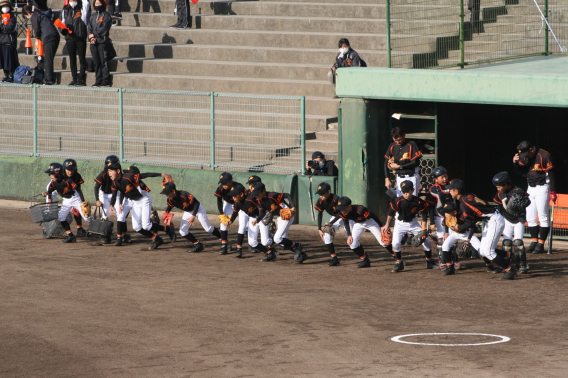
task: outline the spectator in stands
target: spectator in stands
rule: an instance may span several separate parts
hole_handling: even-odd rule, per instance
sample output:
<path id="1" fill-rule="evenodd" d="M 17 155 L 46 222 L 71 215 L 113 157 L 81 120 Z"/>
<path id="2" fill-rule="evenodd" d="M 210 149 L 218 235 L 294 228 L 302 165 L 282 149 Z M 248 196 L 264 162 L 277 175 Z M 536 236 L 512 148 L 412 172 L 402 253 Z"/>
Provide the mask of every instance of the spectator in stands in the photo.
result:
<path id="1" fill-rule="evenodd" d="M 324 154 L 319 151 L 315 151 L 312 155 L 312 160 L 307 161 L 305 175 L 332 176 L 338 176 L 338 169 L 335 165 L 335 162 L 331 160 L 326 160 Z"/>
<path id="2" fill-rule="evenodd" d="M 176 0 L 176 12 L 178 17 L 178 21 L 173 25 L 169 27 L 180 30 L 191 28 L 191 23 L 192 21 L 190 13 L 190 9 L 189 0 Z"/>
<path id="3" fill-rule="evenodd" d="M 23 6 L 22 15 L 28 19 L 31 19 L 32 27 L 34 31 L 35 38 L 41 41 L 43 45 L 44 55 L 42 61 L 44 72 L 44 79 L 42 84 L 47 85 L 53 85 L 55 80 L 54 69 L 54 58 L 59 45 L 60 39 L 59 33 L 53 23 L 52 18 L 51 10 L 43 11 L 30 5 Z"/>
<path id="4" fill-rule="evenodd" d="M 65 36 L 67 51 L 68 49 L 70 67 L 72 76 L 72 80 L 69 86 L 86 86 L 86 57 L 87 35 L 87 23 L 90 16 L 90 3 L 86 0 L 71 0 L 63 9 L 60 18 L 62 22 L 69 30 L 61 29 L 61 33 Z M 79 59 L 80 65 L 80 73 L 78 77 L 77 73 L 77 58 Z"/>
<path id="5" fill-rule="evenodd" d="M 5 75 L 1 82 L 14 82 L 13 74 L 19 64 L 17 49 L 17 23 L 16 16 L 12 13 L 13 7 L 9 0 L 0 0 L 0 9 L 2 13 L 2 20 L 0 23 L 0 68 L 3 69 Z"/>
<path id="6" fill-rule="evenodd" d="M 116 25 L 116 20 L 122 20 L 123 18 L 122 14 L 121 13 L 121 1 L 119 0 L 109 0 L 108 7 L 108 12 L 111 16 L 112 20 L 112 25 Z"/>
<path id="7" fill-rule="evenodd" d="M 337 56 L 336 55 L 336 60 L 330 71 L 328 73 L 328 78 L 331 84 L 335 86 L 336 82 L 336 69 L 343 67 L 367 67 L 366 63 L 360 58 L 357 52 L 350 47 L 349 39 L 343 38 L 338 41 L 339 52 Z"/>
<path id="8" fill-rule="evenodd" d="M 88 39 L 90 43 L 91 53 L 95 67 L 96 77 L 95 83 L 92 87 L 110 87 L 112 84 L 108 66 L 109 59 L 109 52 L 111 48 L 109 35 L 112 24 L 111 15 L 106 10 L 106 4 L 105 0 L 96 0 L 94 3 L 94 11 L 91 15 L 88 22 Z"/>

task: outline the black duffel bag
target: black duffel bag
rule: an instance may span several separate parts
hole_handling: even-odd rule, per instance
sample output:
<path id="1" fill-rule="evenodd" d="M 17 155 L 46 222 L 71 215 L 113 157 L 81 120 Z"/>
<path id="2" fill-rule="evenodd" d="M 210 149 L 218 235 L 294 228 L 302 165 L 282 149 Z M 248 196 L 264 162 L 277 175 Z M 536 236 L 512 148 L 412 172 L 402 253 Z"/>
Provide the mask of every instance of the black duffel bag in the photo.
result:
<path id="1" fill-rule="evenodd" d="M 90 234 L 94 234 L 107 237 L 111 236 L 113 231 L 114 223 L 108 219 L 108 218 L 101 207 L 96 207 L 92 218 L 89 224 L 89 227 L 87 233 Z"/>

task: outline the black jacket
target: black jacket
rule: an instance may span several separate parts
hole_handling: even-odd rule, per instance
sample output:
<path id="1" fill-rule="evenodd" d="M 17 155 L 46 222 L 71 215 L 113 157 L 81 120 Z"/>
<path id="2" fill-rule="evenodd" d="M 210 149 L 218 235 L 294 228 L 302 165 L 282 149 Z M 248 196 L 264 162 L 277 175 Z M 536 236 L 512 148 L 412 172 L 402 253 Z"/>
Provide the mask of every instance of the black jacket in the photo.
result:
<path id="1" fill-rule="evenodd" d="M 324 164 L 324 167 L 320 169 L 306 169 L 305 174 L 307 175 L 328 176 L 338 176 L 338 169 L 335 165 L 335 162 L 331 160 L 326 160 Z"/>
<path id="2" fill-rule="evenodd" d="M 112 26 L 112 22 L 111 15 L 107 11 L 103 12 L 92 12 L 89 18 L 88 27 L 88 35 L 93 34 L 96 39 L 96 43 L 106 43 L 110 41 L 109 33 Z"/>
<path id="3" fill-rule="evenodd" d="M 10 18 L 7 25 L 4 25 L 3 21 L 0 21 L 0 45 L 11 45 L 15 48 L 17 48 L 17 23 L 16 16 L 11 12 L 9 12 Z"/>
<path id="4" fill-rule="evenodd" d="M 360 58 L 357 52 L 350 48 L 348 52 L 344 56 L 340 58 L 340 53 L 338 53 L 336 57 L 336 61 L 334 64 L 334 68 L 349 67 L 365 67 L 366 65 Z"/>
<path id="5" fill-rule="evenodd" d="M 35 37 L 40 40 L 44 43 L 59 41 L 60 40 L 59 33 L 51 20 L 47 15 L 42 13 L 34 12 L 31 18 L 31 21 L 34 32 Z"/>
<path id="6" fill-rule="evenodd" d="M 64 23 L 73 33 L 66 35 L 65 38 L 68 41 L 74 40 L 78 41 L 82 41 L 86 40 L 87 36 L 87 25 L 83 22 L 82 15 L 82 10 L 79 4 L 75 10 L 69 6 L 65 7 L 62 12 L 60 18 Z M 87 14 L 87 21 L 89 18 Z"/>

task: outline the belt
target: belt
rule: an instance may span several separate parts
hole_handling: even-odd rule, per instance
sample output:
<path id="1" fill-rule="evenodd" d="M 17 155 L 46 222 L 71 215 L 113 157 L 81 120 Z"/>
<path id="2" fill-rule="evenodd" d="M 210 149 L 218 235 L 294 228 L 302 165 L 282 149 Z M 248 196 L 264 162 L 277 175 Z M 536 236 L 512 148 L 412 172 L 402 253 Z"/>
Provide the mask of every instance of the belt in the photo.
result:
<path id="1" fill-rule="evenodd" d="M 547 183 L 539 185 L 531 185 L 529 182 L 529 186 L 532 187 L 549 186 L 548 185 Z"/>
<path id="2" fill-rule="evenodd" d="M 414 177 L 414 174 L 396 174 L 398 178 L 399 177 L 406 178 L 410 178 Z"/>

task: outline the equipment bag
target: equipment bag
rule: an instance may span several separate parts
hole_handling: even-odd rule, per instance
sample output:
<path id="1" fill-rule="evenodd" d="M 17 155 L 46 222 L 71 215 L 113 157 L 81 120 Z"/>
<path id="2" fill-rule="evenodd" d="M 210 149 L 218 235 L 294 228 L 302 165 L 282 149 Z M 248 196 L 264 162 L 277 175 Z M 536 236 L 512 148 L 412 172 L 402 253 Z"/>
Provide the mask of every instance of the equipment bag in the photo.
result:
<path id="1" fill-rule="evenodd" d="M 112 235 L 114 223 L 109 220 L 104 211 L 101 207 L 96 207 L 93 217 L 89 224 L 88 233 L 95 234 L 103 236 L 110 236 Z M 100 215 L 102 211 L 102 216 Z"/>
<path id="2" fill-rule="evenodd" d="M 22 78 L 25 76 L 31 76 L 31 68 L 28 66 L 21 65 L 15 70 L 14 75 L 14 82 L 17 83 L 22 83 Z"/>

